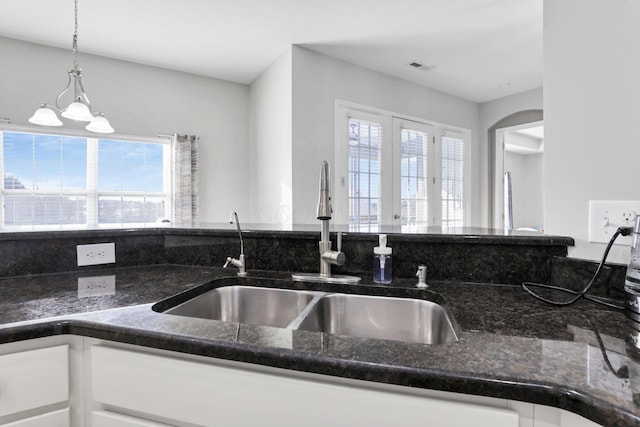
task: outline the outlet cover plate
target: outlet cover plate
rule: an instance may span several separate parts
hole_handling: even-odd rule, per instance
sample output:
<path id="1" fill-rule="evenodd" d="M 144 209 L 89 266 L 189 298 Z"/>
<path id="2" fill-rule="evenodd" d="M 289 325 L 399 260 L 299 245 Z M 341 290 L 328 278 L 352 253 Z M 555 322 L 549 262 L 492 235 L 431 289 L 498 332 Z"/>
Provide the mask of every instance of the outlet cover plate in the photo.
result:
<path id="1" fill-rule="evenodd" d="M 105 276 L 82 277 L 78 278 L 78 298 L 106 295 L 115 295 L 116 275 L 103 275 Z"/>
<path id="2" fill-rule="evenodd" d="M 634 226 L 635 216 L 640 213 L 640 201 L 621 201 L 599 200 L 593 200 L 589 202 L 589 242 L 608 243 L 618 227 L 625 226 Z M 614 244 L 631 246 L 631 237 L 618 236 Z"/>
<path id="3" fill-rule="evenodd" d="M 101 243 L 99 244 L 77 245 L 77 262 L 78 266 L 82 266 L 106 264 L 115 263 L 115 243 Z"/>

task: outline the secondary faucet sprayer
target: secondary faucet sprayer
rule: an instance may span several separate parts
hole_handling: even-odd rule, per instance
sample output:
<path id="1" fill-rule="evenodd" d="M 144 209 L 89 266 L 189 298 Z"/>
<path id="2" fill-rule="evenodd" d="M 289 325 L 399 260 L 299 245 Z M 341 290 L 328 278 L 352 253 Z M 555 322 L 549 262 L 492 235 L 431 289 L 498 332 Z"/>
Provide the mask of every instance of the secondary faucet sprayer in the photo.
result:
<path id="1" fill-rule="evenodd" d="M 231 264 L 239 268 L 237 275 L 243 277 L 247 275 L 246 268 L 246 263 L 244 251 L 244 245 L 242 233 L 241 228 L 238 217 L 237 212 L 233 211 L 230 216 L 229 223 L 234 224 L 234 218 L 236 223 L 240 241 L 240 251 L 239 260 L 228 256 L 225 263 L 222 268 L 227 268 L 229 264 Z"/>

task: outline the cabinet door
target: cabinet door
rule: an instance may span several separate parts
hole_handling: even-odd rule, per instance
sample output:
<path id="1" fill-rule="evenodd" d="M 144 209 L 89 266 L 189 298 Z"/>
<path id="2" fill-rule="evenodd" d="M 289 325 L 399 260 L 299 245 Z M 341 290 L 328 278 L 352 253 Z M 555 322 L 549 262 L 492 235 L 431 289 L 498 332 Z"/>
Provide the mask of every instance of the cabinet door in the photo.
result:
<path id="1" fill-rule="evenodd" d="M 424 397 L 409 393 L 391 392 L 368 388 L 363 381 L 353 381 L 353 385 L 337 384 L 329 381 L 295 378 L 285 369 L 267 373 L 246 369 L 177 359 L 94 345 L 92 349 L 92 380 L 94 401 L 117 408 L 149 414 L 164 419 L 207 426 L 273 426 L 338 427 L 366 426 L 370 427 L 457 426 L 467 425 L 499 427 L 518 427 L 518 413 L 509 410 Z"/>
<path id="2" fill-rule="evenodd" d="M 92 414 L 92 427 L 172 427 L 168 425 L 145 420 L 138 418 L 115 413 L 107 411 L 94 411 Z"/>
<path id="3" fill-rule="evenodd" d="M 44 406 L 66 401 L 69 399 L 69 357 L 67 344 L 53 347 L 0 355 L 0 417 Z"/>
<path id="4" fill-rule="evenodd" d="M 69 414 L 69 408 L 48 413 L 5 424 L 4 427 L 70 427 Z"/>

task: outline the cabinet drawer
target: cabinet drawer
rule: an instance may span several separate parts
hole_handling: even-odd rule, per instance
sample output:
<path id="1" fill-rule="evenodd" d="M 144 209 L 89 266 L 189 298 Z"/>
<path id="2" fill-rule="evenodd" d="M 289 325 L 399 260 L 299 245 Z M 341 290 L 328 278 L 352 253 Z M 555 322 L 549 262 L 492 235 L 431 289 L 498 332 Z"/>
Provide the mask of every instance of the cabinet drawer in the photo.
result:
<path id="1" fill-rule="evenodd" d="M 171 426 L 138 418 L 115 413 L 107 411 L 94 411 L 92 414 L 92 427 L 171 427 Z"/>
<path id="2" fill-rule="evenodd" d="M 32 350 L 22 352 L 0 355 L 0 416 L 3 416 L 56 403 L 67 401 L 69 397 L 69 365 L 68 344 L 54 347 Z"/>
<path id="3" fill-rule="evenodd" d="M 402 392 L 371 389 L 363 381 L 353 381 L 353 385 L 336 384 L 329 381 L 292 377 L 288 371 L 259 372 L 248 369 L 191 361 L 94 345 L 92 349 L 92 370 L 93 400 L 127 412 L 151 414 L 162 419 L 206 426 L 247 425 L 326 427 L 379 426 L 425 427 L 431 425 L 446 427 L 466 425 L 501 427 L 518 427 L 519 419 L 516 411 L 430 398 Z"/>
<path id="4" fill-rule="evenodd" d="M 70 427 L 69 414 L 69 408 L 41 415 L 32 417 L 6 424 L 4 424 L 4 427 Z"/>

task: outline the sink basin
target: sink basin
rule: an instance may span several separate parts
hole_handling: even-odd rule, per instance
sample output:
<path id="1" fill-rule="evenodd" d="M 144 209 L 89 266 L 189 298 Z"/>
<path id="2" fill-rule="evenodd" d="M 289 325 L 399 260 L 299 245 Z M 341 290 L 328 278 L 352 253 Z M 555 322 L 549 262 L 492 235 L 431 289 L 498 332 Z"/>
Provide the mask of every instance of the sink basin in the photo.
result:
<path id="1" fill-rule="evenodd" d="M 286 328 L 308 304 L 314 298 L 312 292 L 267 288 L 240 286 L 225 286 L 206 292 L 164 312 L 170 314 L 239 323 Z"/>
<path id="2" fill-rule="evenodd" d="M 304 330 L 316 332 L 428 344 L 439 344 L 455 342 L 457 338 L 452 319 L 443 307 L 433 302 L 419 299 L 359 295 L 336 293 L 233 285 L 217 288 L 201 294 L 169 309 L 153 309 L 168 314 L 255 325 Z"/>
<path id="3" fill-rule="evenodd" d="M 442 344 L 456 341 L 457 337 L 451 321 L 443 306 L 426 300 L 344 294 L 332 294 L 321 298 L 299 325 L 297 329 L 369 338 L 375 338 L 429 344 Z"/>

